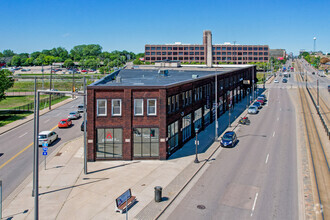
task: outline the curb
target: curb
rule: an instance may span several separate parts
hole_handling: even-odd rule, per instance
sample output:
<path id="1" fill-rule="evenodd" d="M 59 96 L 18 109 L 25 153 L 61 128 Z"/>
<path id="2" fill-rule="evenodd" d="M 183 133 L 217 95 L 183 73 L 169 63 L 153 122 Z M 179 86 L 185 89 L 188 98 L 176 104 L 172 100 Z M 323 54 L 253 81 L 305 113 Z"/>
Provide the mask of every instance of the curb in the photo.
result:
<path id="1" fill-rule="evenodd" d="M 51 111 L 68 103 L 77 99 L 78 98 L 72 99 L 73 98 L 69 99 L 71 98 L 64 100 L 61 102 L 54 105 L 51 110 L 48 110 L 42 113 L 39 113 L 39 116 L 41 116 Z M 0 135 L 5 134 L 5 133 L 14 129 L 33 120 L 34 117 L 29 118 L 31 119 L 22 119 L 26 121 L 23 121 L 23 122 L 13 126 L 13 127 L 8 128 L 5 130 L 1 132 L 0 131 Z M 12 123 L 14 123 L 13 121 Z M 10 125 L 9 123 L 8 125 Z"/>

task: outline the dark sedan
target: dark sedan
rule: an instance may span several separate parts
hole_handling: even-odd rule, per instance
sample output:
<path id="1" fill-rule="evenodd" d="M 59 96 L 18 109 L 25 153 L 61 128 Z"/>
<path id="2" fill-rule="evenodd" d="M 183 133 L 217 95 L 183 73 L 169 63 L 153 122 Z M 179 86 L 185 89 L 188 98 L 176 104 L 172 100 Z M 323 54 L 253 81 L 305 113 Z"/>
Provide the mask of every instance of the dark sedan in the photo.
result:
<path id="1" fill-rule="evenodd" d="M 235 132 L 233 131 L 227 131 L 223 136 L 221 140 L 221 142 L 220 142 L 222 147 L 231 147 L 235 146 L 235 145 L 237 142 L 237 137 Z"/>

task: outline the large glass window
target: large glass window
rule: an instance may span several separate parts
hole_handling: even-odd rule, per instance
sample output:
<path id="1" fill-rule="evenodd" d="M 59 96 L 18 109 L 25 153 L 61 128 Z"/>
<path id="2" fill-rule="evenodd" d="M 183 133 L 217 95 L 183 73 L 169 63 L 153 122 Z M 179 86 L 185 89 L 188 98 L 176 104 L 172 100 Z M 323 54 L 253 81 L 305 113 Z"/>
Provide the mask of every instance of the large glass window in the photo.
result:
<path id="1" fill-rule="evenodd" d="M 107 100 L 105 99 L 97 99 L 97 116 L 106 116 L 107 114 Z"/>
<path id="2" fill-rule="evenodd" d="M 206 105 L 204 105 L 204 125 L 206 126 L 210 124 L 210 110 L 208 106 Z"/>
<path id="3" fill-rule="evenodd" d="M 185 116 L 182 119 L 182 137 L 183 141 L 184 141 L 190 138 L 191 134 L 191 114 L 189 114 Z"/>
<path id="4" fill-rule="evenodd" d="M 169 125 L 168 126 L 168 143 L 170 150 L 171 150 L 178 146 L 178 121 L 177 121 Z"/>
<path id="5" fill-rule="evenodd" d="M 134 99 L 134 115 L 139 116 L 143 115 L 143 99 Z"/>
<path id="6" fill-rule="evenodd" d="M 96 129 L 97 136 L 96 145 L 97 146 L 96 153 L 96 157 L 99 158 L 121 158 L 122 156 L 122 129 L 120 128 L 104 128 L 100 129 Z"/>
<path id="7" fill-rule="evenodd" d="M 194 112 L 195 119 L 194 122 L 195 129 L 196 128 L 200 129 L 202 124 L 202 108 L 200 108 L 198 109 Z"/>
<path id="8" fill-rule="evenodd" d="M 133 155 L 136 157 L 148 157 L 159 156 L 159 129 L 157 128 L 133 128 Z"/>
<path id="9" fill-rule="evenodd" d="M 148 99 L 147 102 L 147 114 L 150 115 L 157 115 L 157 100 L 155 99 Z"/>
<path id="10" fill-rule="evenodd" d="M 122 102 L 121 99 L 113 99 L 112 102 L 112 116 L 121 116 L 121 106 Z"/>

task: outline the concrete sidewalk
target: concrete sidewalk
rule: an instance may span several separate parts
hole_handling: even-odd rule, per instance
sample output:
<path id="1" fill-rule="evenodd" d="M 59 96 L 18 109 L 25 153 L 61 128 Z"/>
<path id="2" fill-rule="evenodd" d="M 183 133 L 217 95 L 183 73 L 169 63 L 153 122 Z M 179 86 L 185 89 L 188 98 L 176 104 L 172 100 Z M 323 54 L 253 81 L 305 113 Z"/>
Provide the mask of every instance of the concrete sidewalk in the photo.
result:
<path id="1" fill-rule="evenodd" d="M 22 119 L 18 120 L 15 121 L 9 124 L 5 125 L 1 127 L 0 128 L 0 135 L 1 135 L 15 128 L 32 120 L 33 120 L 34 116 L 33 112 L 32 114 Z M 55 109 L 72 101 L 76 99 L 69 98 L 65 100 L 54 105 L 52 105 L 52 109 L 50 110 L 47 108 L 40 110 L 39 114 L 40 116 L 47 113 L 48 112 Z"/>
<path id="2" fill-rule="evenodd" d="M 200 145 L 198 150 L 200 163 L 194 164 L 195 139 L 192 139 L 166 161 L 102 161 L 88 163 L 88 175 L 84 175 L 83 168 L 83 136 L 63 145 L 52 159 L 48 161 L 46 171 L 43 164 L 40 165 L 39 194 L 39 219 L 124 219 L 124 214 L 115 213 L 115 199 L 130 187 L 133 195 L 137 197 L 137 203 L 128 211 L 129 219 L 155 219 L 171 202 L 189 182 L 219 148 L 219 142 L 214 142 L 214 122 L 198 134 Z M 4 219 L 12 218 L 17 219 L 34 219 L 34 199 L 31 195 L 32 187 L 32 179 L 30 175 L 28 182 L 14 197 L 10 196 L 11 201 L 6 201 L 3 214 Z M 219 126 L 218 135 L 227 130 L 234 130 L 238 125 L 236 120 L 242 113 L 246 115 L 246 99 L 242 99 L 231 112 L 232 126 L 228 129 L 228 111 L 219 118 Z M 163 201 L 159 203 L 154 202 L 154 186 L 163 186 Z"/>

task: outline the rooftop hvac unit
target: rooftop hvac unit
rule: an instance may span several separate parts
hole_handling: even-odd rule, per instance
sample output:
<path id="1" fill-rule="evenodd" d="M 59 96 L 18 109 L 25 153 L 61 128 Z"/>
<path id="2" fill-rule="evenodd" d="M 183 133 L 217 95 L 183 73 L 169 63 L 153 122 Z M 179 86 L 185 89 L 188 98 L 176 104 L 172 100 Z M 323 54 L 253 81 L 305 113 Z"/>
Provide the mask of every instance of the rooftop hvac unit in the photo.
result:
<path id="1" fill-rule="evenodd" d="M 168 70 L 158 70 L 159 77 L 160 76 L 164 76 L 162 77 L 168 76 Z"/>

